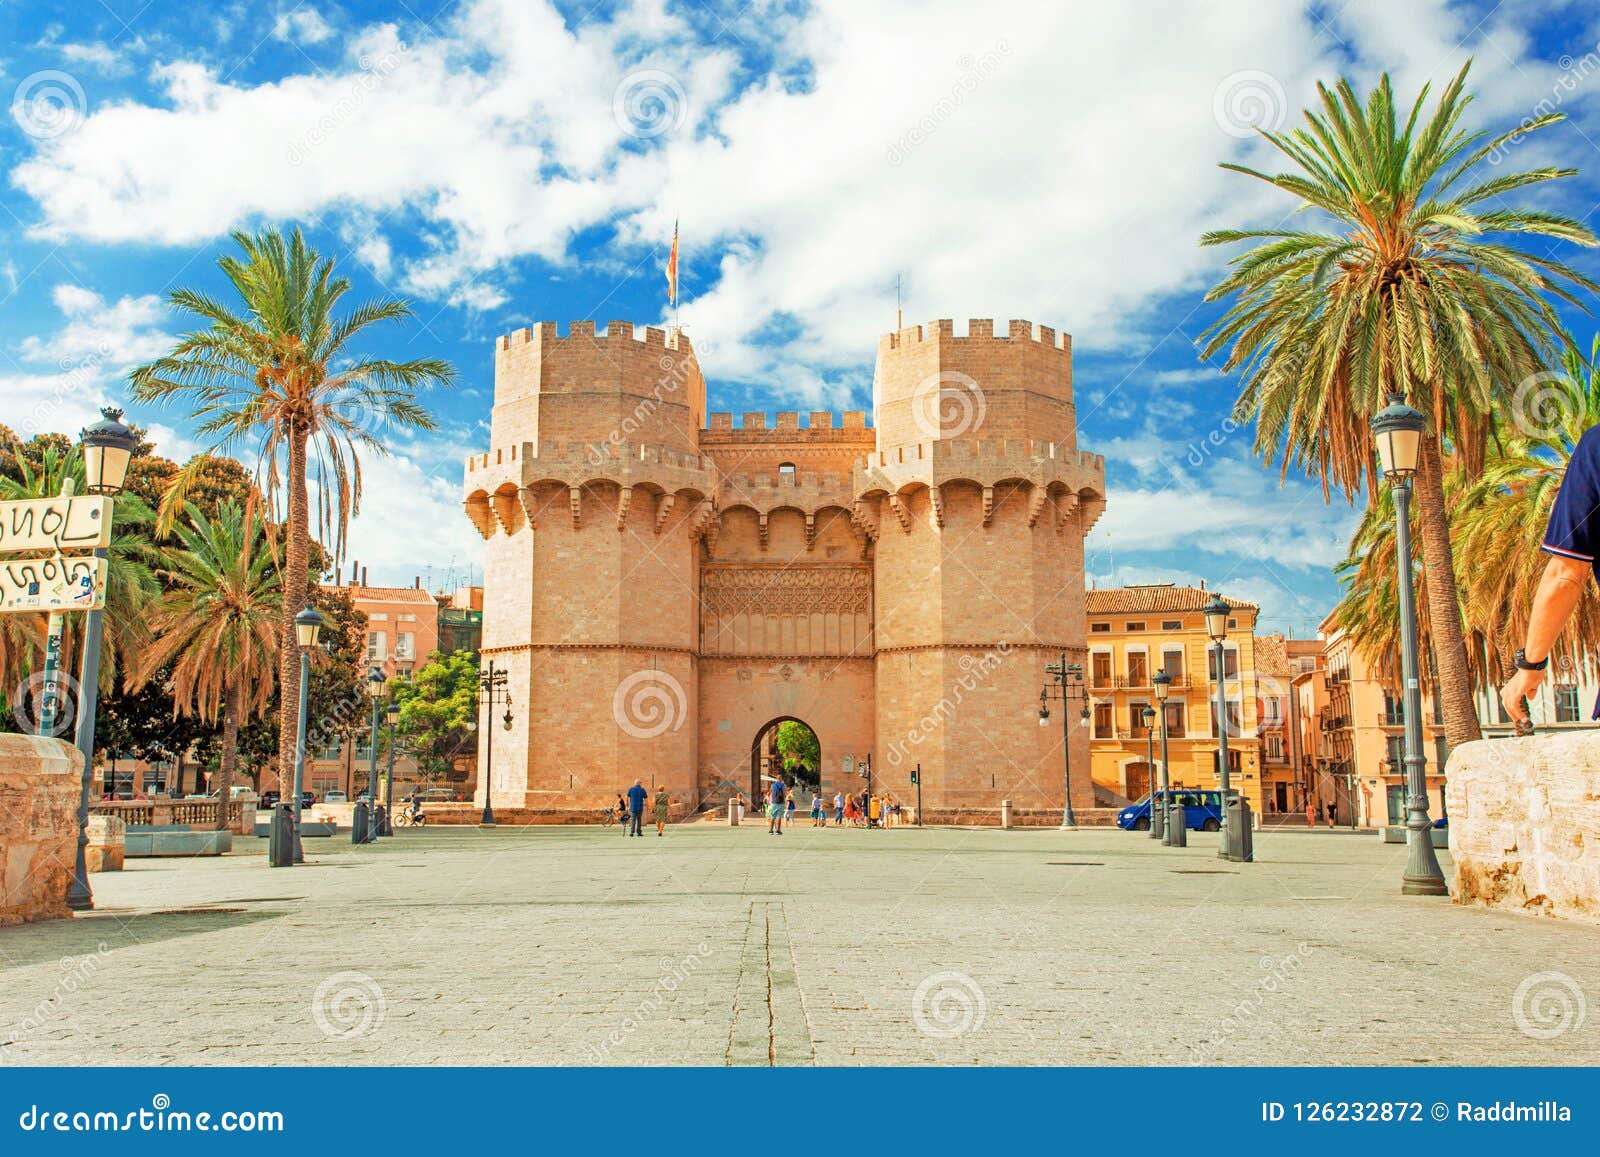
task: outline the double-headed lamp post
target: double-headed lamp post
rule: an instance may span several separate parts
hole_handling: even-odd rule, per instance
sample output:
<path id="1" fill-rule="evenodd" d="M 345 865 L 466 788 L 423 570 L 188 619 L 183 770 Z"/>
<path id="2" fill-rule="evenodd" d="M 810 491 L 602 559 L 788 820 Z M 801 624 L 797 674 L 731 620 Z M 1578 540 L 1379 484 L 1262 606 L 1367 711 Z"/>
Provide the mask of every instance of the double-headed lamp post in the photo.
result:
<path id="1" fill-rule="evenodd" d="M 1218 854 L 1219 858 L 1230 859 L 1229 822 L 1229 809 L 1230 777 L 1227 742 L 1228 736 L 1228 719 L 1227 715 L 1225 646 L 1230 608 L 1220 595 L 1215 595 L 1203 610 L 1208 635 L 1213 642 L 1216 674 L 1215 709 L 1218 744 L 1218 766 L 1221 813 L 1219 823 L 1221 842 Z"/>
<path id="2" fill-rule="evenodd" d="M 1161 748 L 1161 777 L 1162 807 L 1160 812 L 1162 819 L 1160 836 L 1164 844 L 1170 844 L 1172 820 L 1170 778 L 1168 768 L 1168 698 L 1170 691 L 1171 677 L 1164 669 L 1155 673 L 1152 680 L 1159 713 Z"/>
<path id="3" fill-rule="evenodd" d="M 1391 486 L 1396 512 L 1396 536 L 1404 714 L 1404 758 L 1408 795 L 1408 855 L 1401 893 L 1411 895 L 1448 895 L 1448 889 L 1432 844 L 1432 826 L 1429 816 L 1421 717 L 1421 706 L 1409 515 L 1412 479 L 1417 469 L 1425 418 L 1398 393 L 1390 393 L 1387 406 L 1370 419 L 1382 474 Z"/>
<path id="4" fill-rule="evenodd" d="M 1154 727 L 1157 711 L 1147 704 L 1143 709 L 1141 715 L 1146 730 L 1147 744 L 1147 756 L 1146 767 L 1149 783 L 1151 803 L 1150 807 L 1149 828 L 1151 838 L 1160 838 L 1164 824 L 1159 819 L 1160 815 L 1154 757 Z"/>
<path id="5" fill-rule="evenodd" d="M 75 736 L 75 744 L 83 759 L 78 816 L 78 836 L 73 879 L 66 899 L 70 909 L 90 910 L 94 905 L 86 864 L 87 830 L 93 763 L 99 669 L 103 635 L 103 610 L 88 611 L 80 667 L 80 683 Z M 137 437 L 121 420 L 123 411 L 113 406 L 101 409 L 102 419 L 81 432 L 87 489 L 90 493 L 115 497 L 122 492 Z M 95 560 L 108 558 L 107 548 L 95 548 Z M 218 805 L 226 808 L 227 800 Z"/>
<path id="6" fill-rule="evenodd" d="M 493 709 L 496 699 L 503 699 L 506 707 L 503 719 L 504 730 L 509 731 L 513 726 L 512 706 L 508 685 L 508 672 L 502 668 L 496 668 L 491 658 L 486 668 L 479 672 L 480 700 L 488 705 L 488 724 L 482 728 L 482 760 L 481 777 L 484 789 L 484 805 L 480 820 L 480 826 L 493 826 L 496 822 L 492 808 L 492 761 L 491 757 Z"/>
<path id="7" fill-rule="evenodd" d="M 383 809 L 383 818 L 379 828 L 379 836 L 389 836 L 393 835 L 392 809 L 394 778 L 394 768 L 396 753 L 396 728 L 400 713 L 399 704 L 391 699 L 386 708 L 385 715 L 388 731 L 387 775 L 384 790 L 385 799 Z"/>
<path id="8" fill-rule="evenodd" d="M 353 841 L 357 843 L 375 843 L 378 835 L 377 824 L 378 733 L 385 683 L 385 678 L 381 668 L 375 665 L 369 669 L 366 685 L 372 708 L 369 747 L 369 785 L 365 807 L 359 800 L 355 806 L 352 828 Z"/>
<path id="9" fill-rule="evenodd" d="M 1067 663 L 1066 654 L 1061 652 L 1059 664 L 1047 664 L 1045 668 L 1047 680 L 1040 692 L 1039 723 L 1041 728 L 1048 726 L 1050 715 L 1048 703 L 1051 699 L 1060 700 L 1062 708 L 1064 806 L 1061 830 L 1077 830 L 1071 799 L 1070 722 L 1069 703 L 1075 699 L 1082 702 L 1081 725 L 1087 727 L 1089 722 L 1088 695 L 1084 683 L 1081 665 Z"/>
<path id="10" fill-rule="evenodd" d="M 301 658 L 292 803 L 291 807 L 293 822 L 293 863 L 303 862 L 303 848 L 301 838 L 301 816 L 303 797 L 304 770 L 306 757 L 308 687 L 310 675 L 310 655 L 318 645 L 324 619 L 309 603 L 295 617 L 296 638 Z"/>

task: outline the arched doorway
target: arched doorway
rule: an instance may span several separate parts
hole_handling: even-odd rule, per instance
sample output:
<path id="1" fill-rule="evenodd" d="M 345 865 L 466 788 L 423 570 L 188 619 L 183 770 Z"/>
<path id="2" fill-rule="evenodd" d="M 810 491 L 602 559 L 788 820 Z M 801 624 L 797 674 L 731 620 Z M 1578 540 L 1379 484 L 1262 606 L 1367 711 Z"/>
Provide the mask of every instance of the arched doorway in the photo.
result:
<path id="1" fill-rule="evenodd" d="M 750 798 L 758 802 L 765 796 L 770 780 L 763 777 L 780 776 L 791 789 L 798 788 L 801 799 L 808 800 L 822 789 L 822 756 L 819 739 L 811 726 L 797 717 L 784 715 L 773 718 L 760 728 L 753 740 L 751 749 Z"/>

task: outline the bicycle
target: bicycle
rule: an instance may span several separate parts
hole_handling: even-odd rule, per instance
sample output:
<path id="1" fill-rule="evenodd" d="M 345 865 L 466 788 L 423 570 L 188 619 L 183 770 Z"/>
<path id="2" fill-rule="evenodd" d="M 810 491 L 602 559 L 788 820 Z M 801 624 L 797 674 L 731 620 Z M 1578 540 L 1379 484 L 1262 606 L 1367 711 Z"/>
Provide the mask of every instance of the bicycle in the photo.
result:
<path id="1" fill-rule="evenodd" d="M 602 809 L 601 818 L 601 823 L 603 827 L 608 827 L 615 826 L 619 821 L 615 812 L 611 808 Z"/>
<path id="2" fill-rule="evenodd" d="M 414 813 L 408 809 L 402 809 L 397 811 L 392 820 L 393 827 L 404 828 L 425 827 L 426 823 L 426 815 L 420 812 Z"/>

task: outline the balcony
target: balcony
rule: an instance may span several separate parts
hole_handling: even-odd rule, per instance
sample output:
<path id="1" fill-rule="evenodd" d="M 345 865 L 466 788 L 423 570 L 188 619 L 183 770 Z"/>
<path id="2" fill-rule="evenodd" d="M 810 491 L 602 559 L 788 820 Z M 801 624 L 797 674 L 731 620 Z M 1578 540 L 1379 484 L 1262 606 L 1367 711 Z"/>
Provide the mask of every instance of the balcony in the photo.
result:
<path id="1" fill-rule="evenodd" d="M 1379 713 L 1379 725 L 1385 727 L 1399 728 L 1405 726 L 1405 719 L 1403 710 L 1386 710 Z"/>

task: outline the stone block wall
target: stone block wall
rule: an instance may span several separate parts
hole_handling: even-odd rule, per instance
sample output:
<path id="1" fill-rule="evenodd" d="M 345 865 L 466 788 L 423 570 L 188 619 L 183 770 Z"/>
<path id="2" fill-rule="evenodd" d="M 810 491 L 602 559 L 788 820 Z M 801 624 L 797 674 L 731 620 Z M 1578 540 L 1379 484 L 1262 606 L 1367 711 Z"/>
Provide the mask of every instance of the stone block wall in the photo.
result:
<path id="1" fill-rule="evenodd" d="M 76 749 L 62 740 L 26 735 L 0 734 L 0 926 L 70 916 L 66 902 L 75 862 L 78 831 L 76 817 L 81 790 L 82 760 Z"/>
<path id="2" fill-rule="evenodd" d="M 1446 774 L 1450 845 L 1455 864 L 1455 902 L 1600 923 L 1600 732 L 1585 731 L 1566 734 L 1487 740 L 1462 745 L 1451 754 Z"/>

